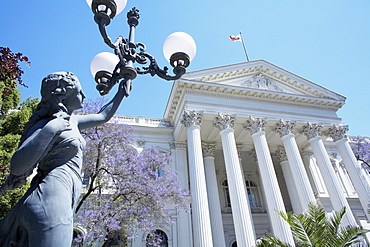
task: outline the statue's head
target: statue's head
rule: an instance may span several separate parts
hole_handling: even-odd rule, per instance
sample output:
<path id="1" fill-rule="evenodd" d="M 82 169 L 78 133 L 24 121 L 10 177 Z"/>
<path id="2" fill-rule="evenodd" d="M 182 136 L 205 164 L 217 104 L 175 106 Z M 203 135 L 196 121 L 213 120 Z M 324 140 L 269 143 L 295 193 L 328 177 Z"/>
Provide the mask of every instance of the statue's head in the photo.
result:
<path id="1" fill-rule="evenodd" d="M 68 102 L 65 101 L 71 100 L 69 96 L 74 95 L 73 92 L 77 90 L 81 91 L 81 86 L 77 76 L 70 72 L 57 72 L 47 75 L 42 81 L 41 90 L 41 94 L 42 98 L 41 101 L 44 107 L 48 108 L 54 113 L 62 110 L 63 111 L 68 112 L 67 106 Z"/>
<path id="2" fill-rule="evenodd" d="M 42 80 L 41 91 L 41 95 L 42 99 L 38 106 L 36 111 L 31 117 L 29 121 L 26 126 L 20 142 L 21 144 L 27 138 L 28 132 L 31 128 L 37 122 L 41 119 L 49 118 L 53 116 L 59 116 L 57 115 L 63 112 L 69 114 L 74 110 L 82 107 L 83 100 L 85 96 L 82 91 L 80 83 L 77 77 L 73 73 L 69 72 L 57 72 L 48 75 Z"/>

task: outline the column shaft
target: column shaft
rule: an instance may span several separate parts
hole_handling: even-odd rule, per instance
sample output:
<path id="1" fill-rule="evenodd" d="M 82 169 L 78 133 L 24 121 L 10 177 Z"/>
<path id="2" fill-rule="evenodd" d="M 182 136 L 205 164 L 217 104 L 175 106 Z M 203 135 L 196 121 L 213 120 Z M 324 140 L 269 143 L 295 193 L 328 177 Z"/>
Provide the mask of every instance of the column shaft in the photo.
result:
<path id="1" fill-rule="evenodd" d="M 308 178 L 297 144 L 294 137 L 293 130 L 294 125 L 295 127 L 295 122 L 287 120 L 280 119 L 279 123 L 276 124 L 275 131 L 279 133 L 284 145 L 286 155 L 289 162 L 289 168 L 297 191 L 299 192 L 298 195 L 300 206 L 303 211 L 295 213 L 301 214 L 307 209 L 309 204 L 313 204 L 316 202 L 315 197 Z"/>
<path id="2" fill-rule="evenodd" d="M 207 198 L 207 194 L 205 176 L 204 168 L 201 145 L 200 129 L 199 126 L 190 126 L 187 130 L 188 151 L 189 161 L 190 184 L 192 197 L 192 215 L 194 230 L 193 228 L 194 242 L 194 247 L 205 247 L 212 246 L 212 238 L 210 218 L 209 211 L 209 207 Z"/>
<path id="3" fill-rule="evenodd" d="M 362 168 L 356 159 L 346 138 L 344 138 L 335 142 L 346 169 L 348 173 L 358 195 L 362 206 L 367 216 L 368 220 L 370 220 L 370 190 L 366 180 L 363 176 Z"/>
<path id="4" fill-rule="evenodd" d="M 234 135 L 233 129 L 228 128 L 221 131 L 220 133 L 222 141 L 223 151 L 230 195 L 233 219 L 235 227 L 236 235 L 238 246 L 254 246 L 256 241 L 253 220 L 252 218 L 248 200 L 247 201 L 248 196 L 246 193 L 245 181 L 243 181 L 243 174 L 242 176 L 237 150 Z"/>
<path id="5" fill-rule="evenodd" d="M 202 111 L 194 111 L 185 110 L 181 121 L 187 129 L 188 160 L 189 164 L 190 187 L 192 196 L 192 213 L 193 227 L 194 247 L 213 247 L 212 236 L 208 202 L 204 166 L 202 153 L 200 127 L 201 119 L 203 115 Z"/>
<path id="6" fill-rule="evenodd" d="M 257 156 L 261 179 L 267 201 L 267 208 L 269 215 L 273 232 L 274 235 L 278 237 L 284 242 L 289 244 L 294 245 L 294 241 L 292 235 L 289 225 L 278 215 L 276 211 L 285 212 L 285 209 L 282 197 L 277 180 L 275 170 L 272 161 L 267 142 L 264 131 L 259 131 L 251 135 L 252 136 Z"/>
<path id="7" fill-rule="evenodd" d="M 285 161 L 281 161 L 280 165 L 281 165 L 285 180 L 286 184 L 286 185 L 290 199 L 292 205 L 293 211 L 296 214 L 300 214 L 303 212 L 303 208 L 301 207 L 301 203 L 299 199 L 299 194 L 297 191 L 297 187 L 295 186 L 293 176 L 289 166 L 289 163 L 286 159 Z"/>
<path id="8" fill-rule="evenodd" d="M 298 148 L 297 144 L 292 133 L 291 133 L 282 137 L 283 144 L 284 146 L 289 163 L 289 167 L 292 174 L 293 181 L 296 188 L 299 192 L 298 194 L 301 207 L 304 210 L 308 209 L 308 205 L 316 202 L 314 194 L 312 189 L 301 157 Z M 304 212 L 298 212 L 300 214 Z"/>
<path id="9" fill-rule="evenodd" d="M 180 210 L 177 217 L 177 245 L 175 246 L 182 247 L 187 247 L 192 245 L 191 223 L 190 214 L 184 210 Z M 186 144 L 175 144 L 176 148 L 175 153 L 176 151 L 176 169 L 179 173 L 178 177 L 181 182 L 181 187 L 184 189 L 188 189 L 188 171 L 187 166 L 188 168 L 186 153 Z"/>
<path id="10" fill-rule="evenodd" d="M 345 206 L 347 210 L 343 218 L 342 223 L 343 221 L 343 226 L 351 225 L 353 226 L 357 225 L 355 219 L 347 201 L 343 193 L 340 188 L 341 187 L 337 178 L 334 170 L 332 166 L 324 145 L 323 142 L 319 136 L 309 139 L 313 152 L 318 164 L 320 171 L 322 175 L 334 210 L 338 212 Z"/>
<path id="11" fill-rule="evenodd" d="M 211 225 L 212 228 L 213 244 L 214 247 L 225 247 L 225 238 L 224 234 L 222 217 L 220 203 L 217 180 L 214 161 L 214 157 L 206 156 L 204 159 L 205 173 L 207 186 L 207 190 L 209 206 Z"/>

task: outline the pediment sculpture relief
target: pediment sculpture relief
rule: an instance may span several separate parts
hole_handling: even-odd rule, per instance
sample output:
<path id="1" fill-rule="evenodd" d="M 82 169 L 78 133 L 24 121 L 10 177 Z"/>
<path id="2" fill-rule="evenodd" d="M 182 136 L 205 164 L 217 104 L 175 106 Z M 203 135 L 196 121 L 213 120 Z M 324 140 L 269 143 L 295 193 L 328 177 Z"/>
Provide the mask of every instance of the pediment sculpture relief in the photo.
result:
<path id="1" fill-rule="evenodd" d="M 258 89 L 274 91 L 281 92 L 285 92 L 285 90 L 277 85 L 263 74 L 259 73 L 248 79 L 240 85 L 243 87 L 254 88 Z"/>

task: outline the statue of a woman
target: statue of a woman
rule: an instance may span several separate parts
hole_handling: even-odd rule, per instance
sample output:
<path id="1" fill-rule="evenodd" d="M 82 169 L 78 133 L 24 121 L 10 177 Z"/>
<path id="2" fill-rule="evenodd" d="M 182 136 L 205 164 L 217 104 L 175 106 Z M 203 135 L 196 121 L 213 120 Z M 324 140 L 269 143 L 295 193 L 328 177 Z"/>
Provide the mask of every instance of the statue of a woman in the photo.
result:
<path id="1" fill-rule="evenodd" d="M 82 90 L 80 83 L 75 75 L 69 72 L 60 72 L 48 75 L 42 82 L 41 94 L 42 99 L 35 113 L 30 119 L 21 138 L 20 146 L 11 159 L 11 174 L 0 190 L 12 189 L 20 184 L 33 170 L 37 165 L 37 174 L 31 183 L 31 187 L 17 204 L 0 223 L 0 246 L 41 247 L 57 246 L 62 247 L 70 247 L 72 242 L 74 209 L 81 192 L 82 182 L 81 174 L 82 156 L 85 142 L 80 133 L 81 129 L 93 127 L 107 122 L 115 113 L 126 93 L 122 83 L 112 101 L 107 104 L 99 113 L 86 115 L 71 115 L 74 110 L 82 108 L 85 96 Z"/>

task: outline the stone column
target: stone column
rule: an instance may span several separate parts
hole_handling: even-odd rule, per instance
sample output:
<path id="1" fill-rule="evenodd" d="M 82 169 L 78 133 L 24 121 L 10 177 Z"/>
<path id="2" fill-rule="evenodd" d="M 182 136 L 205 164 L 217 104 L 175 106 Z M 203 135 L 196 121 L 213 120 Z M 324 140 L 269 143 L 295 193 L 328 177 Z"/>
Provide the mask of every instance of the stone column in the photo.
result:
<path id="1" fill-rule="evenodd" d="M 334 210 L 338 212 L 344 207 L 346 207 L 346 213 L 343 218 L 342 223 L 343 226 L 351 225 L 356 226 L 357 224 L 354 217 L 351 209 L 341 189 L 340 183 L 337 179 L 335 172 L 331 164 L 329 157 L 322 140 L 319 134 L 322 127 L 321 125 L 314 123 L 309 123 L 301 128 L 301 133 L 307 137 L 311 146 L 318 165 L 323 178 Z"/>
<path id="2" fill-rule="evenodd" d="M 299 150 L 292 131 L 295 124 L 294 122 L 284 120 L 280 120 L 276 125 L 274 130 L 279 133 L 283 143 L 289 164 L 289 168 L 292 174 L 293 181 L 297 191 L 299 191 L 298 195 L 300 204 L 303 211 L 297 213 L 299 214 L 308 209 L 308 205 L 316 203 L 315 197 L 308 178 Z"/>
<path id="3" fill-rule="evenodd" d="M 353 194 L 357 194 L 351 182 L 347 172 L 343 164 L 343 163 L 340 162 L 340 158 L 339 154 L 335 153 L 331 152 L 333 153 L 328 153 L 329 159 L 331 163 L 336 175 L 337 175 L 337 179 L 339 182 L 341 186 L 342 190 L 345 195 L 345 197 L 347 197 Z"/>
<path id="4" fill-rule="evenodd" d="M 236 237 L 238 246 L 254 246 L 256 241 L 253 220 L 251 214 L 245 182 L 242 174 L 238 156 L 233 127 L 236 116 L 232 115 L 221 114 L 219 113 L 214 122 L 214 126 L 220 129 L 220 133 L 221 137 L 226 170 L 231 203 L 232 213 Z"/>
<path id="5" fill-rule="evenodd" d="M 320 196 L 328 196 L 327 190 L 323 179 L 319 169 L 315 158 L 313 152 L 309 151 L 305 151 L 301 153 L 301 156 L 305 165 L 305 168 L 308 176 L 316 198 Z"/>
<path id="6" fill-rule="evenodd" d="M 195 111 L 185 110 L 181 122 L 187 129 L 188 159 L 189 163 L 190 186 L 192 197 L 192 213 L 193 227 L 194 247 L 204 247 L 213 246 L 208 202 L 204 167 L 201 144 L 200 127 L 201 119 L 203 115 L 203 111 Z"/>
<path id="7" fill-rule="evenodd" d="M 191 221 L 190 214 L 183 209 L 178 212 L 177 218 L 177 245 L 175 246 L 182 247 L 187 247 L 192 245 Z M 174 143 L 175 152 L 176 158 L 176 169 L 178 173 L 178 177 L 181 182 L 180 184 L 183 189 L 188 189 L 188 166 L 186 154 L 186 143 Z"/>
<path id="8" fill-rule="evenodd" d="M 214 158 L 215 152 L 215 144 L 203 144 L 202 146 L 204 159 L 205 173 L 207 188 L 210 216 L 212 232 L 213 240 L 213 247 L 225 247 L 226 241 L 225 243 L 225 238 L 224 234 L 222 217 L 221 210 L 219 195 L 217 179 L 216 174 Z"/>
<path id="9" fill-rule="evenodd" d="M 278 237 L 284 242 L 289 244 L 294 245 L 294 241 L 292 235 L 289 225 L 278 215 L 276 211 L 286 212 L 284 205 L 282 196 L 279 187 L 274 167 L 272 161 L 266 138 L 264 130 L 264 127 L 266 123 L 266 120 L 259 118 L 250 118 L 244 125 L 245 129 L 251 132 L 257 156 L 260 174 L 263 187 L 266 199 L 267 209 L 269 216 L 271 224 L 272 231 L 274 235 Z"/>
<path id="10" fill-rule="evenodd" d="M 296 186 L 295 187 L 293 176 L 291 171 L 290 168 L 288 160 L 284 147 L 280 146 L 279 146 L 275 153 L 275 156 L 279 159 L 286 185 L 294 213 L 297 214 L 301 214 L 303 211 L 299 198 Z"/>
<path id="11" fill-rule="evenodd" d="M 237 150 L 238 156 L 241 169 L 241 171 L 244 177 L 244 173 L 243 169 L 242 164 L 241 152 L 243 151 L 244 147 L 239 145 L 237 145 L 236 149 L 237 147 Z M 244 180 L 245 182 L 245 179 Z"/>
<path id="12" fill-rule="evenodd" d="M 367 179 L 363 177 L 362 166 L 358 163 L 345 135 L 348 130 L 348 126 L 332 125 L 334 126 L 330 128 L 323 134 L 331 137 L 335 143 L 347 171 L 358 195 L 362 206 L 367 216 L 368 220 L 370 220 L 370 193 L 369 184 L 367 184 Z"/>

